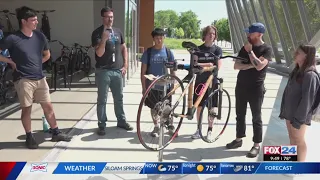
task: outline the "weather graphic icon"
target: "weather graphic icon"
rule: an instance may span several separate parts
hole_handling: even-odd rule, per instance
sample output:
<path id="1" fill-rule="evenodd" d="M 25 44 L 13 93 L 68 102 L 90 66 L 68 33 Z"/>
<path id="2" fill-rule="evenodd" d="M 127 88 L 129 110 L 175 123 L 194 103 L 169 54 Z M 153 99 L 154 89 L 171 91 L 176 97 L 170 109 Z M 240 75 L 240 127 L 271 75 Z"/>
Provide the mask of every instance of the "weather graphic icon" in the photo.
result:
<path id="1" fill-rule="evenodd" d="M 240 171 L 243 167 L 242 165 L 238 165 L 233 168 L 234 172 L 236 172 Z"/>
<path id="2" fill-rule="evenodd" d="M 196 168 L 198 172 L 202 172 L 204 170 L 204 166 L 200 164 L 199 165 L 198 164 Z"/>
<path id="3" fill-rule="evenodd" d="M 158 169 L 161 173 L 162 172 L 166 171 L 166 168 L 162 166 L 164 165 L 160 164 L 158 167 Z"/>

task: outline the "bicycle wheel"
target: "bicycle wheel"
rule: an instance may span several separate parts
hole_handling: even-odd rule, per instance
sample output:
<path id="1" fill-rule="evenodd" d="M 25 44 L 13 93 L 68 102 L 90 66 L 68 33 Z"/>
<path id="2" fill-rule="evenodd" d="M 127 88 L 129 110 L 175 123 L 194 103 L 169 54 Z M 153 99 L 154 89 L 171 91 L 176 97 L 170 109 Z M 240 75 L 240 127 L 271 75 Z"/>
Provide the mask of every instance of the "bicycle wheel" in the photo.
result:
<path id="1" fill-rule="evenodd" d="M 75 65 L 75 70 L 78 71 L 82 68 L 81 65 L 82 65 L 83 55 L 81 51 L 78 51 L 76 56 Z"/>
<path id="2" fill-rule="evenodd" d="M 219 138 L 223 133 L 228 123 L 230 115 L 231 109 L 231 101 L 229 93 L 224 89 L 221 92 L 218 88 L 208 96 L 201 109 L 200 113 L 200 117 L 198 123 L 198 127 L 200 136 L 202 140 L 208 143 L 212 143 L 219 139 Z M 212 124 L 212 129 L 211 133 L 208 133 L 209 123 L 211 122 Z M 213 100 L 217 100 L 217 107 L 213 109 L 214 105 L 212 103 L 216 102 Z M 207 136 L 204 135 L 204 132 L 206 132 Z M 220 114 L 220 117 L 217 116 Z M 207 110 L 207 112 L 204 111 Z M 208 118 L 203 118 L 206 117 Z"/>
<path id="3" fill-rule="evenodd" d="M 184 90 L 183 83 L 178 77 L 170 74 L 167 75 L 164 75 L 154 80 L 150 85 L 143 96 L 139 105 L 137 116 L 137 134 L 140 142 L 146 149 L 155 151 L 163 149 L 170 144 L 177 135 L 182 123 L 183 119 L 182 116 L 179 121 L 175 121 L 173 116 L 174 112 L 184 114 L 185 110 L 186 99 L 185 95 L 181 96 Z M 180 86 L 176 88 L 173 94 L 171 93 L 161 98 L 160 91 L 156 90 L 165 85 L 169 85 L 170 89 L 167 91 L 170 92 L 172 88 L 173 90 L 174 82 L 178 82 L 175 84 Z M 171 131 L 167 131 L 172 134 L 164 133 L 164 137 L 159 138 L 156 132 L 154 132 L 155 128 L 155 121 L 160 127 L 158 133 L 163 126 L 166 130 L 170 130 L 169 129 L 170 124 L 177 128 L 170 129 Z M 158 142 L 162 138 L 163 142 L 161 147 Z M 141 130 L 147 126 L 149 126 L 149 130 Z M 152 141 L 147 141 L 150 137 Z M 182 106 L 180 103 L 182 98 Z M 178 99 L 177 102 L 173 100 Z"/>
<path id="4" fill-rule="evenodd" d="M 84 62 L 83 67 L 83 71 L 87 74 L 89 74 L 91 69 L 91 58 L 89 56 L 85 56 L 84 60 L 82 61 Z"/>
<path id="5" fill-rule="evenodd" d="M 6 85 L 4 96 L 5 101 L 11 103 L 15 102 L 17 99 L 17 92 L 14 86 L 14 83 L 12 81 L 8 81 L 7 80 Z"/>

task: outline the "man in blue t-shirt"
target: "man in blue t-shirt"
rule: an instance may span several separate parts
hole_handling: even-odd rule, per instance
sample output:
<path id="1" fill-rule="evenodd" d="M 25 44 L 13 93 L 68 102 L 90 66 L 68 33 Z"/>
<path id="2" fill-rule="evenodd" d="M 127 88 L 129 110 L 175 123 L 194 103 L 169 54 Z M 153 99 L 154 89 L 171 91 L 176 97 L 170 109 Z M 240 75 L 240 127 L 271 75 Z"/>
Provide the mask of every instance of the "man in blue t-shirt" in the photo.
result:
<path id="1" fill-rule="evenodd" d="M 40 104 L 51 129 L 52 135 L 51 141 L 55 142 L 64 141 L 71 141 L 71 137 L 59 130 L 51 101 L 48 83 L 42 69 L 42 64 L 47 61 L 50 57 L 49 44 L 44 34 L 36 29 L 38 23 L 36 11 L 28 7 L 24 6 L 16 9 L 17 19 L 19 23 L 20 30 L 16 31 L 0 41 L 0 51 L 8 49 L 11 59 L 10 59 L 0 54 L 0 61 L 10 64 L 14 71 L 12 74 L 15 88 L 16 89 L 21 109 L 21 120 L 26 133 L 26 146 L 30 149 L 36 149 L 39 147 L 38 143 L 32 133 L 31 122 L 31 118 L 32 106 L 34 102 Z"/>
<path id="2" fill-rule="evenodd" d="M 142 64 L 141 69 L 141 77 L 142 93 L 144 94 L 148 87 L 151 82 L 146 79 L 145 75 L 150 74 L 156 76 L 160 76 L 168 73 L 168 69 L 164 67 L 166 62 L 174 62 L 174 56 L 171 50 L 167 49 L 164 45 L 165 31 L 157 27 L 151 34 L 154 42 L 154 46 L 145 51 L 142 56 L 141 60 Z M 152 132 L 151 131 L 151 136 L 155 137 L 159 135 L 159 127 L 158 122 L 160 118 L 156 113 L 154 109 L 155 104 L 160 101 L 163 96 L 163 89 L 160 85 L 156 85 L 149 93 L 145 101 L 145 105 L 151 109 L 151 113 L 153 121 L 155 126 Z M 173 135 L 175 129 L 173 125 L 172 119 L 168 127 L 170 135 Z M 170 69 L 170 73 L 174 75 L 175 71 L 171 70 Z M 171 101 L 172 95 L 169 99 L 170 103 Z"/>

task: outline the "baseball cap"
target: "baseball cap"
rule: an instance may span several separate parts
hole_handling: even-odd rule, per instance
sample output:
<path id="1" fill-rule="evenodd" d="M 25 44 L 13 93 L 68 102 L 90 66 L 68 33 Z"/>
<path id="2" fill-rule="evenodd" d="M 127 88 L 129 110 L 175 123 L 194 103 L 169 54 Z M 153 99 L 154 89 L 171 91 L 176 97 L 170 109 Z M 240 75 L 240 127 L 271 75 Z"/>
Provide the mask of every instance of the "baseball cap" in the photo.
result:
<path id="1" fill-rule="evenodd" d="M 245 32 L 250 33 L 254 33 L 256 32 L 261 33 L 265 33 L 265 26 L 261 23 L 258 22 L 256 23 L 251 24 L 248 28 L 245 29 Z"/>

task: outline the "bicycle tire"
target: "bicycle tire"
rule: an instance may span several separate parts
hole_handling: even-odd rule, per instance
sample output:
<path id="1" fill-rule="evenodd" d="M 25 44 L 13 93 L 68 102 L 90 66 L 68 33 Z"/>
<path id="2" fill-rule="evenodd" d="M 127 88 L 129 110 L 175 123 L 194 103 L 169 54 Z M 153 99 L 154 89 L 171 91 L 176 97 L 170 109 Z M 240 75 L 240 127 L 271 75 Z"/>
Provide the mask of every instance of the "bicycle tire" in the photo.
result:
<path id="1" fill-rule="evenodd" d="M 184 89 L 183 82 L 177 76 L 169 74 L 161 76 L 153 81 L 152 82 L 149 86 L 142 98 L 139 105 L 137 116 L 137 134 L 140 142 L 146 149 L 154 151 L 158 151 L 163 149 L 169 145 L 174 139 L 177 135 L 182 123 L 183 119 L 183 117 L 180 118 L 178 125 L 175 130 L 174 134 L 170 137 L 169 141 L 162 145 L 164 146 L 157 148 L 155 148 L 149 147 L 144 140 L 143 140 L 140 126 L 141 124 L 141 115 L 143 106 L 148 94 L 152 89 L 153 86 L 161 79 L 167 78 L 169 77 L 175 79 L 179 84 L 183 93 Z M 186 95 L 184 95 L 182 99 L 183 100 L 182 109 L 182 113 L 180 114 L 184 114 L 185 113 L 186 99 Z M 176 104 L 172 103 L 173 107 L 172 110 L 173 113 L 174 110 L 178 105 L 181 100 L 179 97 L 180 100 L 175 103 Z M 162 102 L 168 98 L 168 95 L 167 95 L 161 100 Z"/>
<path id="2" fill-rule="evenodd" d="M 14 83 L 11 81 L 9 81 L 9 82 L 6 88 L 5 87 L 4 96 L 5 102 L 13 103 L 16 102 L 17 98 L 18 95 L 16 90 L 14 86 Z M 6 96 L 9 94 L 7 93 L 13 93 L 13 96 L 8 96 L 10 97 Z"/>
<path id="3" fill-rule="evenodd" d="M 199 116 L 198 126 L 199 134 L 201 138 L 204 142 L 211 143 L 217 141 L 224 132 L 226 128 L 230 117 L 231 109 L 231 99 L 229 94 L 225 89 L 221 89 L 223 93 L 221 93 L 218 94 L 219 101 L 218 108 L 218 114 L 221 113 L 222 105 L 222 97 L 224 92 L 225 93 L 228 100 L 228 110 L 227 117 L 222 129 L 217 136 L 218 137 L 213 138 L 213 140 L 208 140 L 203 134 L 202 127 L 203 113 L 205 108 L 207 108 L 206 106 L 208 102 L 211 102 L 211 98 L 217 93 L 219 92 L 219 89 L 217 89 L 209 95 L 202 106 L 202 108 L 200 112 L 200 118 Z M 211 107 L 208 107 L 208 109 L 211 109 Z"/>
<path id="4" fill-rule="evenodd" d="M 85 56 L 83 60 L 83 71 L 87 74 L 89 74 L 91 69 L 91 60 L 90 56 Z"/>
<path id="5" fill-rule="evenodd" d="M 83 53 L 80 51 L 78 51 L 76 55 L 75 66 L 75 70 L 78 71 L 81 69 L 81 65 L 83 61 L 82 62 L 83 58 Z"/>

